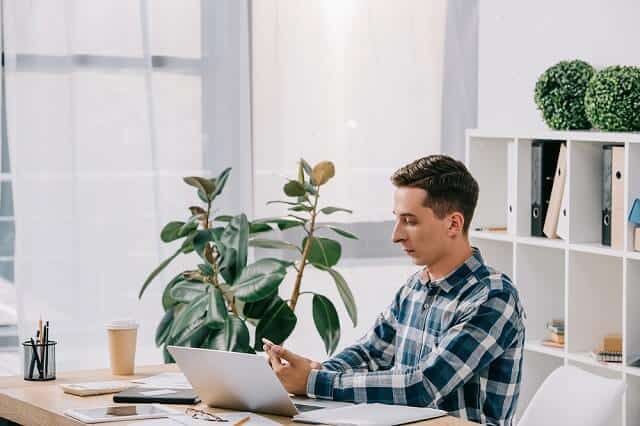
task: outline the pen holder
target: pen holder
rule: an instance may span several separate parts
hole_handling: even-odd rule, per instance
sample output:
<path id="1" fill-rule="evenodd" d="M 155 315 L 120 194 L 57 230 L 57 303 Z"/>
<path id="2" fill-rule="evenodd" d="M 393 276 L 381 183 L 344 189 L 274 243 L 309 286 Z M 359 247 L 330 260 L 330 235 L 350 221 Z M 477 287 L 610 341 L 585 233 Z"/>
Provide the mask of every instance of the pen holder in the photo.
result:
<path id="1" fill-rule="evenodd" d="M 50 340 L 46 343 L 35 343 L 30 340 L 22 342 L 24 357 L 24 380 L 35 381 L 42 381 L 55 380 L 56 376 L 55 363 L 55 353 L 56 341 Z"/>

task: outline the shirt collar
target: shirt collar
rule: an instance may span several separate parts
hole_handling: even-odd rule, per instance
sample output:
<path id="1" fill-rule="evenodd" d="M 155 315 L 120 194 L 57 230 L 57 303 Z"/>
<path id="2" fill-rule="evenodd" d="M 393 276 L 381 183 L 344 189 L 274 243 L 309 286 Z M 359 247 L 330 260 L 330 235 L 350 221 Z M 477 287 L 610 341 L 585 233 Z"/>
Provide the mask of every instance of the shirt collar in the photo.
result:
<path id="1" fill-rule="evenodd" d="M 466 281 L 466 278 L 484 265 L 484 261 L 478 248 L 472 246 L 472 255 L 463 263 L 446 276 L 438 280 L 428 282 L 424 282 L 420 277 L 419 279 L 420 283 L 432 287 L 439 287 L 444 291 L 448 293 L 456 286 Z"/>

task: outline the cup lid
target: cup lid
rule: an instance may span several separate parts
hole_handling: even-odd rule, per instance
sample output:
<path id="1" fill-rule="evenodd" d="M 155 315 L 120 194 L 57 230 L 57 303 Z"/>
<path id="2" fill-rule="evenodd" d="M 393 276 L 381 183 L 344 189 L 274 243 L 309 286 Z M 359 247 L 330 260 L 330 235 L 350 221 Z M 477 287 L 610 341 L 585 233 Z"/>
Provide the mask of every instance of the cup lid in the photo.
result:
<path id="1" fill-rule="evenodd" d="M 137 321 L 133 320 L 113 320 L 106 324 L 106 328 L 109 330 L 126 329 L 137 329 L 138 325 Z"/>

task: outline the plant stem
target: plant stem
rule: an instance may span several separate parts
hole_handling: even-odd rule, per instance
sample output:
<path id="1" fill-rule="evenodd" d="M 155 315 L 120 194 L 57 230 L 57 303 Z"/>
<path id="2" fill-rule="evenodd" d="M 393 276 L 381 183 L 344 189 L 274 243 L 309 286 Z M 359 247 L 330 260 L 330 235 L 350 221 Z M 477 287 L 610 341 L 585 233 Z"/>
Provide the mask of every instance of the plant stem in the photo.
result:
<path id="1" fill-rule="evenodd" d="M 302 255 L 295 282 L 290 301 L 290 307 L 294 312 L 300 293 L 300 288 L 303 275 L 313 238 L 317 208 L 319 197 L 319 185 L 316 188 L 316 194 L 313 206 L 313 210 L 311 212 L 311 222 L 310 227 L 307 233 L 308 234 L 306 243 Z"/>

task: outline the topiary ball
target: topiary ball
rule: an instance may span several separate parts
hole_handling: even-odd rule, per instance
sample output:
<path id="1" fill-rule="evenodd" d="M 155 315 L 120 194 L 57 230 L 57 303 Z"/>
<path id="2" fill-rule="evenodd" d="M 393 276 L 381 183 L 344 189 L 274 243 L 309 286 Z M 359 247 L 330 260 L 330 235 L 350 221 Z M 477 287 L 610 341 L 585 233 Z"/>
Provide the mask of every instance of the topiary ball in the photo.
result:
<path id="1" fill-rule="evenodd" d="M 594 127 L 607 131 L 635 131 L 640 130 L 640 68 L 631 66 L 611 66 L 597 72 L 588 85 L 585 97 L 585 108 L 587 116 Z"/>
<path id="2" fill-rule="evenodd" d="M 591 129 L 591 124 L 587 118 L 584 107 L 584 96 L 589 81 L 594 73 L 593 67 L 585 61 L 579 60 L 571 61 L 562 61 L 547 69 L 539 78 L 536 84 L 534 100 L 538 108 L 542 113 L 544 120 L 550 128 L 559 130 L 582 129 Z"/>

